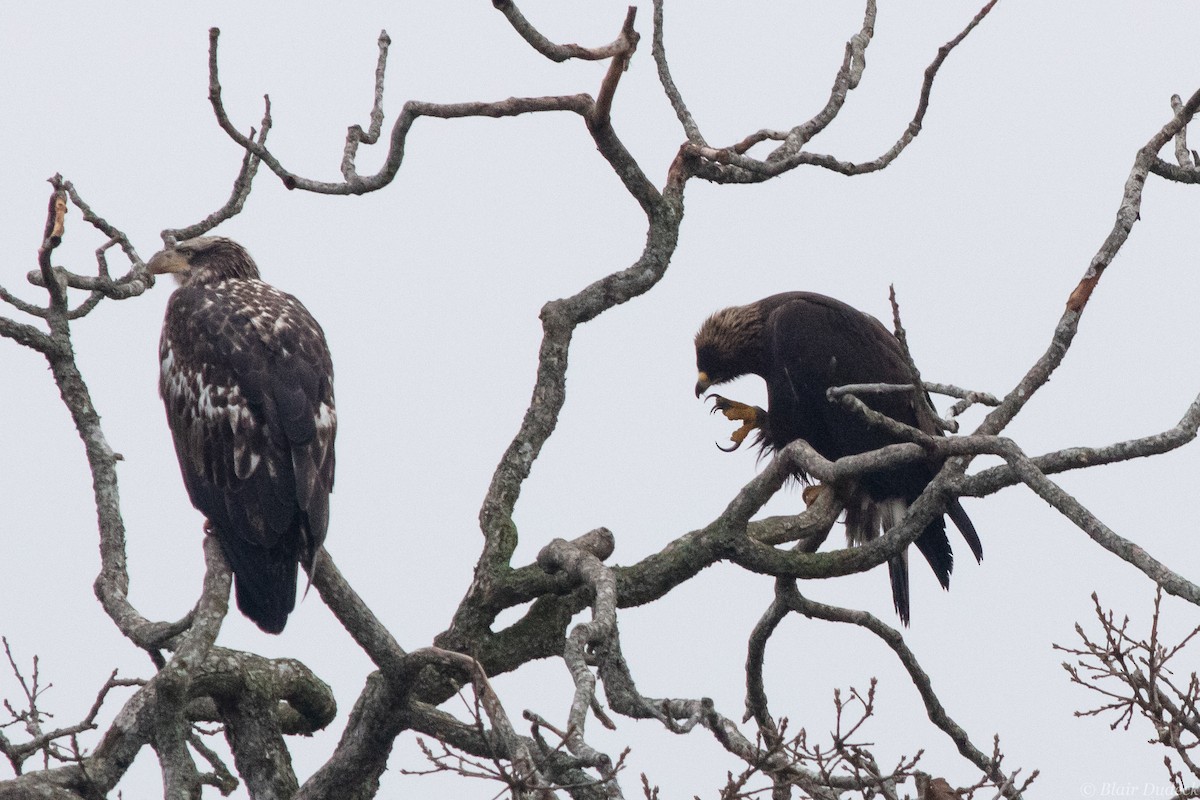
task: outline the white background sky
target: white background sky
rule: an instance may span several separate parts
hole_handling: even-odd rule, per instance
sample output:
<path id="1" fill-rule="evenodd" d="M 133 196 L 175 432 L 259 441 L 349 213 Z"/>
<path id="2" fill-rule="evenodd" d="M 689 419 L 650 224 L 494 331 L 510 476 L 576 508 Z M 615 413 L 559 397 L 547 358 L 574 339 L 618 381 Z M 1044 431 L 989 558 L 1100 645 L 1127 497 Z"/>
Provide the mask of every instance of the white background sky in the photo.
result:
<path id="1" fill-rule="evenodd" d="M 828 293 L 886 320 L 888 283 L 897 285 L 911 344 L 926 378 L 1004 394 L 1044 349 L 1069 293 L 1110 228 L 1134 154 L 1170 117 L 1169 96 L 1200 87 L 1191 2 L 1005 0 L 944 65 L 921 137 L 884 173 L 851 179 L 809 168 L 753 188 L 690 184 L 680 245 L 667 276 L 652 292 L 580 328 L 573 343 L 566 408 L 517 505 L 523 564 L 547 541 L 607 525 L 618 537 L 614 563 L 632 563 L 714 518 L 758 468 L 751 452 L 723 455 L 712 445 L 731 429 L 694 399 L 693 331 L 712 310 L 794 288 Z M 287 191 L 265 170 L 243 214 L 217 230 L 246 244 L 268 280 L 302 298 L 327 331 L 337 370 L 339 468 L 327 549 L 406 649 L 423 646 L 445 627 L 468 582 L 481 541 L 476 515 L 494 464 L 517 429 L 533 383 L 541 306 L 633 261 L 643 245 L 645 221 L 573 114 L 500 120 L 418 121 L 396 183 L 366 198 L 328 198 Z M 8 4 L 0 12 L 0 283 L 33 301 L 44 296 L 25 282 L 42 235 L 50 174 L 60 172 L 147 257 L 160 247 L 158 231 L 192 223 L 224 203 L 241 154 L 216 126 L 207 101 L 207 27 L 221 26 L 222 80 L 230 113 L 243 130 L 259 122 L 263 92 L 274 101 L 272 148 L 296 173 L 334 181 L 346 125 L 367 123 L 379 29 L 391 33 L 386 126 L 405 100 L 458 101 L 597 91 L 604 64 L 552 64 L 531 51 L 488 2 L 260 4 Z M 999 732 L 1010 767 L 1042 768 L 1034 795 L 1078 798 L 1113 787 L 1169 793 L 1148 726 L 1110 733 L 1107 722 L 1072 717 L 1093 699 L 1069 682 L 1050 643 L 1072 644 L 1076 620 L 1091 629 L 1091 591 L 1147 629 L 1153 586 L 1021 488 L 964 503 L 984 540 L 985 562 L 976 566 L 963 546 L 949 595 L 914 561 L 913 626 L 907 635 L 950 713 L 985 750 Z M 0 629 L 25 667 L 37 653 L 57 724 L 81 718 L 108 672 L 146 676 L 150 665 L 122 639 L 91 595 L 100 560 L 84 453 L 40 356 L 1 340 Z M 1194 236 L 1198 191 L 1150 178 L 1139 225 L 1092 300 L 1069 360 L 1008 431 L 1028 453 L 1117 441 L 1170 428 L 1200 388 Z M 106 302 L 75 327 L 75 347 L 120 466 L 134 603 L 150 618 L 177 619 L 195 602 L 202 572 L 200 517 L 186 501 L 156 390 L 158 333 L 169 283 L 132 302 Z M 667 7 L 667 43 L 675 78 L 710 143 L 729 144 L 762 127 L 787 128 L 819 110 L 863 10 L 856 3 L 691 2 Z M 726 716 L 741 717 L 746 635 L 771 600 L 772 581 L 718 565 L 652 607 L 622 612 L 623 646 L 642 691 L 650 696 L 711 696 Z M 774 713 L 820 734 L 832 726 L 832 691 L 880 678 L 879 714 L 865 734 L 885 763 L 925 747 L 924 769 L 964 785 L 976 776 L 924 717 L 915 692 L 881 643 L 832 625 L 789 618 L 774 637 L 766 666 Z M 815 150 L 864 161 L 889 148 L 912 117 L 925 65 L 978 9 L 969 2 L 884 3 L 862 84 Z M 1063 477 L 1061 482 L 1113 528 L 1195 579 L 1195 450 Z M 219 641 L 272 656 L 297 656 L 335 687 L 340 707 L 330 731 L 293 749 L 301 780 L 330 753 L 370 665 L 313 593 L 275 639 L 232 614 Z M 633 744 L 624 790 L 633 797 L 642 770 L 671 797 L 711 796 L 735 762 L 702 730 L 683 737 L 624 719 L 617 734 L 593 734 L 613 754 Z M 654 77 L 649 3 L 638 7 L 643 42 L 613 104 L 614 127 L 659 186 L 683 135 Z M 617 35 L 624 4 L 529 2 L 521 7 L 551 40 L 601 44 Z M 495 682 L 512 716 L 527 708 L 562 723 L 571 686 L 561 662 L 539 662 Z M 800 587 L 814 597 L 894 618 L 884 570 Z M 452 789 L 430 778 L 402 787 L 397 770 L 422 766 L 409 736 L 401 738 L 384 785 L 389 796 L 438 796 Z M 73 211 L 56 263 L 87 273 L 101 239 Z M 156 766 L 147 750 L 125 783 L 127 798 L 158 794 Z M 1175 635 L 1197 624 L 1196 608 L 1168 601 L 1164 630 Z M 787 514 L 802 506 L 798 490 L 784 490 L 766 511 Z M 762 399 L 761 381 L 745 378 L 729 395 Z M 456 796 L 491 797 L 494 786 L 458 786 Z M 0 668 L 0 696 L 16 698 L 16 682 Z M 373 172 L 383 153 L 364 151 L 360 171 Z"/>

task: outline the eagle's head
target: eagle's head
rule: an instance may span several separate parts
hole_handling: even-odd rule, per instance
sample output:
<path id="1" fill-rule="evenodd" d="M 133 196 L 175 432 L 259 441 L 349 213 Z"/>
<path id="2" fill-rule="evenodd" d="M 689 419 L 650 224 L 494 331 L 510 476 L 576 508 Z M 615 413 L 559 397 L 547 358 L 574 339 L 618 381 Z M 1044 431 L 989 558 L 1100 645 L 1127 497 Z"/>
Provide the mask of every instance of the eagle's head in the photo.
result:
<path id="1" fill-rule="evenodd" d="M 246 249 L 233 240 L 223 237 L 197 237 L 177 243 L 175 247 L 159 251 L 147 263 L 148 270 L 154 275 L 172 273 L 181 285 L 213 283 L 228 279 L 256 279 L 260 277 L 257 267 Z"/>
<path id="2" fill-rule="evenodd" d="M 721 384 L 746 374 L 759 371 L 763 359 L 765 315 L 759 304 L 733 307 L 716 312 L 704 322 L 695 337 L 696 359 L 698 374 L 695 392 L 698 398 L 711 386 Z"/>

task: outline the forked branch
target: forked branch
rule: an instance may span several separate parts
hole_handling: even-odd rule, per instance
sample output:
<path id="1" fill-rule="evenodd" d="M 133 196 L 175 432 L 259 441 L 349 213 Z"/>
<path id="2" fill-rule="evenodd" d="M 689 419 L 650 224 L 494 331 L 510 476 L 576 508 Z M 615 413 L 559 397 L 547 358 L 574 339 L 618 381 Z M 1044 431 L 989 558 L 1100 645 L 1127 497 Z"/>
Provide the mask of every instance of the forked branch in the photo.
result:
<path id="1" fill-rule="evenodd" d="M 941 47 L 926 71 L 914 116 L 894 144 L 885 152 L 869 162 L 848 162 L 831 155 L 810 152 L 805 147 L 832 123 L 844 106 L 848 93 L 858 84 L 865 66 L 865 51 L 874 33 L 875 0 L 868 0 L 862 28 L 847 44 L 845 54 L 826 105 L 809 120 L 785 132 L 762 129 L 732 146 L 716 148 L 703 144 L 694 125 L 688 125 L 680 92 L 666 74 L 663 80 L 664 89 L 689 133 L 689 140 L 682 150 L 689 158 L 689 170 L 698 177 L 717 183 L 758 183 L 773 178 L 802 166 L 814 166 L 849 176 L 860 175 L 882 170 L 895 161 L 920 133 L 928 108 L 933 85 L 945 60 L 990 13 L 998 0 L 992 0 L 984 5 L 960 33 Z M 779 141 L 780 145 L 763 159 L 751 157 L 747 151 L 764 141 Z"/>

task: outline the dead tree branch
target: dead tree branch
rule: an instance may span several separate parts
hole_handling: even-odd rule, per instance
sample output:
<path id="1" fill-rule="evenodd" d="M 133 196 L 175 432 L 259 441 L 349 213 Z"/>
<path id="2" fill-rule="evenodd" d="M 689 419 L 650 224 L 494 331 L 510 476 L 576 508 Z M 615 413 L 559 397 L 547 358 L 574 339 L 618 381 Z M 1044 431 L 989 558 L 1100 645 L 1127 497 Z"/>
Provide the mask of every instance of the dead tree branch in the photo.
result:
<path id="1" fill-rule="evenodd" d="M 924 703 L 929 720 L 947 735 L 954 743 L 961 755 L 981 770 L 996 787 L 1009 787 L 1004 796 L 1016 800 L 1020 795 L 1012 791 L 1010 777 L 999 770 L 999 765 L 972 743 L 968 735 L 947 713 L 933 689 L 931 680 L 904 641 L 902 634 L 867 612 L 838 608 L 807 599 L 798 591 L 794 583 L 781 581 L 777 585 L 777 591 L 790 609 L 806 616 L 829 621 L 853 624 L 867 629 L 891 648 L 908 674 Z"/>
<path id="2" fill-rule="evenodd" d="M 1090 636 L 1080 624 L 1075 627 L 1082 644 L 1076 647 L 1053 646 L 1075 660 L 1061 664 L 1073 682 L 1100 696 L 1100 705 L 1075 714 L 1082 717 L 1116 714 L 1110 728 L 1128 730 L 1137 715 L 1146 720 L 1155 730 L 1149 743 L 1161 745 L 1174 753 L 1192 776 L 1192 786 L 1184 786 L 1182 774 L 1173 769 L 1169 756 L 1164 761 L 1177 792 L 1182 796 L 1200 791 L 1200 761 L 1194 754 L 1200 746 L 1200 681 L 1195 670 L 1182 673 L 1173 665 L 1178 656 L 1200 633 L 1200 627 L 1194 628 L 1175 645 L 1167 645 L 1160 640 L 1159 630 L 1163 589 L 1159 588 L 1156 592 L 1149 634 L 1141 638 L 1131 631 L 1131 619 L 1126 615 L 1119 623 L 1113 611 L 1103 609 L 1095 592 L 1092 597 L 1101 637 Z"/>
<path id="3" fill-rule="evenodd" d="M 914 117 L 896 142 L 883 154 L 868 162 L 847 162 L 830 155 L 810 152 L 804 148 L 834 120 L 845 103 L 848 93 L 858 84 L 865 66 L 865 51 L 874 33 L 875 0 L 868 0 L 862 28 L 847 44 L 845 55 L 826 106 L 809 120 L 785 132 L 762 130 L 729 147 L 715 148 L 698 143 L 690 138 L 683 150 L 694 176 L 717 183 L 755 183 L 765 181 L 802 166 L 814 166 L 849 176 L 866 174 L 884 169 L 896 160 L 921 131 L 936 77 L 947 57 L 982 22 L 998 1 L 989 1 L 958 35 L 942 46 L 926 71 Z M 746 154 L 755 144 L 775 139 L 782 143 L 764 159 L 757 159 Z M 680 92 L 663 85 L 674 103 Z"/>
<path id="4" fill-rule="evenodd" d="M 80 721 L 68 726 L 44 730 L 43 723 L 50 715 L 39 706 L 39 700 L 43 691 L 51 687 L 41 687 L 38 660 L 34 656 L 31 680 L 27 681 L 13 655 L 8 640 L 0 637 L 10 667 L 25 695 L 24 708 L 18 711 L 7 698 L 3 704 L 10 717 L 8 722 L 0 723 L 0 753 L 7 757 L 15 775 L 22 775 L 24 762 L 41 752 L 43 768 L 49 768 L 51 762 L 60 763 L 75 761 L 75 757 L 63 749 L 63 740 L 71 740 L 79 733 L 97 729 L 96 719 L 110 691 L 115 688 L 144 685 L 144 680 L 118 678 L 115 669 L 101 687 L 90 709 Z M 20 725 L 30 737 L 27 741 L 16 743 L 3 733 L 4 728 Z"/>

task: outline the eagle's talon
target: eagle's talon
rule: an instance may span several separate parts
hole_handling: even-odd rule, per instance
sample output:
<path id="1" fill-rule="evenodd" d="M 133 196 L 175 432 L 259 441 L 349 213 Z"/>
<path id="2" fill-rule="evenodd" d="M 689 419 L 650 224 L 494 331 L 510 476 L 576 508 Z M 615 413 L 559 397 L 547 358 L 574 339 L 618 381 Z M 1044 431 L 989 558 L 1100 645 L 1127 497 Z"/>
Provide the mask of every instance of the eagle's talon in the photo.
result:
<path id="1" fill-rule="evenodd" d="M 761 409 L 714 394 L 709 396 L 713 403 L 710 413 L 715 413 L 719 411 L 730 421 L 739 421 L 743 424 L 731 434 L 730 439 L 734 444 L 726 448 L 717 442 L 717 447 L 725 452 L 732 452 L 738 449 L 752 430 L 761 427 Z"/>
<path id="2" fill-rule="evenodd" d="M 759 408 L 714 394 L 708 397 L 713 400 L 713 407 L 709 413 L 722 412 L 730 421 L 744 421 L 750 423 L 757 424 L 757 416 L 760 412 Z"/>

